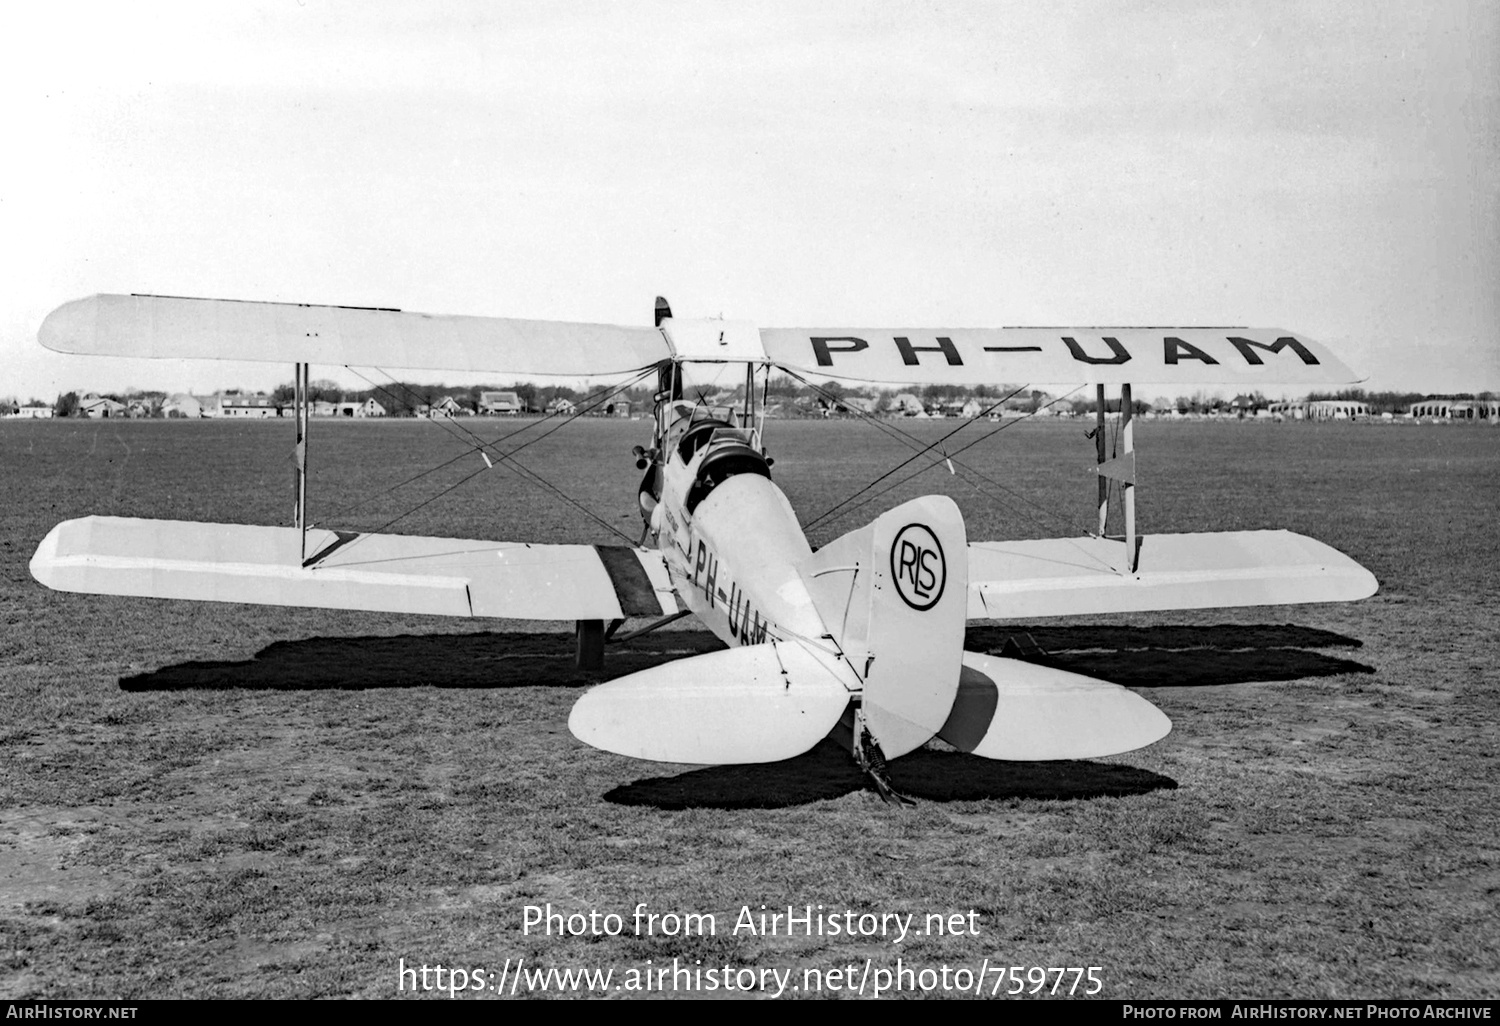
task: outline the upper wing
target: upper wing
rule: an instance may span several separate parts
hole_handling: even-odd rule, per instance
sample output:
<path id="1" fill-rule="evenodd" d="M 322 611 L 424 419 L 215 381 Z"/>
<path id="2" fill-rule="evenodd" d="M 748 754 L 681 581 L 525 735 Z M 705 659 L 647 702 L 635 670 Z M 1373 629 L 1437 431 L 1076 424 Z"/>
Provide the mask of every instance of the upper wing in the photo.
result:
<path id="1" fill-rule="evenodd" d="M 769 361 L 810 375 L 874 382 L 965 385 L 1031 382 L 1117 384 L 1347 384 L 1361 379 L 1322 345 L 1296 334 L 1277 328 L 1018 327 L 985 329 L 883 328 L 770 328 L 759 332 Z"/>
<path id="2" fill-rule="evenodd" d="M 1374 576 L 1353 560 L 1325 544 L 1286 530 L 1148 535 L 1142 538 L 1136 572 L 1124 568 L 1125 546 L 1119 541 L 1091 538 L 970 543 L 969 550 L 969 619 L 993 619 L 1357 600 L 1373 594 L 1379 586 Z"/>
<path id="3" fill-rule="evenodd" d="M 1163 384 L 1347 384 L 1361 379 L 1319 343 L 1281 329 L 1101 327 L 959 329 L 925 328 L 765 328 L 737 322 L 666 320 L 662 328 L 416 313 L 387 309 L 104 293 L 65 304 L 46 317 L 38 336 L 45 347 L 65 353 L 135 357 L 217 359 L 581 376 L 614 374 L 644 368 L 674 355 L 689 360 L 769 362 L 811 375 L 873 382 L 966 385 L 1006 382 L 1063 382 Z"/>
<path id="4" fill-rule="evenodd" d="M 459 616 L 559 620 L 604 620 L 675 613 L 679 610 L 664 562 L 654 551 L 617 546 L 545 545 L 308 530 L 309 565 L 304 565 L 299 531 L 289 528 L 93 516 L 60 523 L 45 537 L 29 567 L 39 582 L 57 590 L 120 595 Z"/>
<path id="5" fill-rule="evenodd" d="M 519 373 L 546 375 L 607 375 L 647 367 L 671 354 L 660 331 L 648 327 L 426 314 L 386 309 L 153 296 L 105 294 L 63 304 L 46 318 L 38 335 L 44 347 L 66 353 L 131 357 L 215 359 Z"/>

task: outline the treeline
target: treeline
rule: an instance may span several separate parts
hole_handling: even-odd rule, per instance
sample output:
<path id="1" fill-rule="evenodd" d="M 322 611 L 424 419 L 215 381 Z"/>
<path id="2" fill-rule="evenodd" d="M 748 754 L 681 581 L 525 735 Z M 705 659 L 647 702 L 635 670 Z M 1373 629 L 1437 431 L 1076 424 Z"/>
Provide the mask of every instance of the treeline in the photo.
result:
<path id="1" fill-rule="evenodd" d="M 757 386 L 757 398 L 788 413 L 838 412 L 846 400 L 859 400 L 864 412 L 883 413 L 910 407 L 912 398 L 925 410 L 949 409 L 974 400 L 986 410 L 1002 403 L 1006 410 L 1028 412 L 1049 404 L 1085 415 L 1095 412 L 1095 390 L 1086 387 L 1061 397 L 1020 386 L 1005 385 L 892 387 L 850 386 L 834 380 L 806 383 L 786 375 L 774 375 Z M 390 416 L 414 416 L 422 406 L 433 407 L 449 396 L 471 410 L 478 410 L 483 392 L 514 392 L 528 411 L 544 411 L 558 400 L 568 400 L 580 413 L 595 407 L 600 413 L 608 403 L 626 399 L 638 413 L 650 411 L 655 396 L 654 382 L 623 389 L 608 382 L 588 389 L 564 385 L 542 385 L 526 382 L 464 386 L 396 381 L 353 391 L 327 379 L 310 382 L 309 401 L 360 402 L 374 398 Z M 1308 393 L 1306 401 L 1332 400 L 1365 402 L 1374 413 L 1405 413 L 1415 403 L 1436 399 L 1494 399 L 1495 392 L 1436 395 L 1414 392 L 1348 390 Z M 1229 396 L 1200 390 L 1186 396 L 1137 395 L 1133 406 L 1138 414 L 1157 407 L 1195 413 L 1226 409 L 1238 400 L 1243 408 L 1263 409 L 1272 401 L 1259 392 Z M 131 390 L 98 394 L 125 405 L 134 403 L 155 416 L 169 395 L 161 390 Z M 685 397 L 718 403 L 744 403 L 743 383 L 727 390 L 687 384 Z M 77 416 L 80 412 L 79 392 L 61 393 L 51 405 L 37 398 L 28 399 L 26 406 L 52 406 L 55 417 Z M 292 383 L 278 385 L 267 397 L 278 405 L 292 407 L 295 397 Z M 15 397 L 0 398 L 0 414 L 13 413 L 21 405 Z M 1119 398 L 1106 399 L 1106 411 L 1118 412 Z M 252 395 L 240 389 L 225 389 L 220 395 Z"/>

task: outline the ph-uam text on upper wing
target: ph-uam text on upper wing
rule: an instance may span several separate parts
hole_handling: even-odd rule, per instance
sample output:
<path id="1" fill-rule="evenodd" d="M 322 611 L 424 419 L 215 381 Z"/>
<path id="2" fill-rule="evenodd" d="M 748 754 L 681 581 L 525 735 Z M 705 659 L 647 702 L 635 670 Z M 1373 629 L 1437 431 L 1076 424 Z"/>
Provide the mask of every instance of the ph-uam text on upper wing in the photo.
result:
<path id="1" fill-rule="evenodd" d="M 873 382 L 968 385 L 1030 382 L 1108 384 L 1345 384 L 1359 378 L 1324 346 L 1301 335 L 1278 328 L 1197 327 L 1016 327 L 1004 328 L 766 328 L 760 334 L 769 362 L 809 375 Z"/>

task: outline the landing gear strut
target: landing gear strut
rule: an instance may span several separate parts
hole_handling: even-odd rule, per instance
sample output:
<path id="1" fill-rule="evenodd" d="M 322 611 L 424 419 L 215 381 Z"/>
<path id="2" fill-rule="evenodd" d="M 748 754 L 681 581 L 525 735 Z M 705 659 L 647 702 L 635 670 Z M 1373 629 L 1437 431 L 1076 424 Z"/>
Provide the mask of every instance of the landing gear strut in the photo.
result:
<path id="1" fill-rule="evenodd" d="M 861 709 L 857 704 L 854 708 L 852 753 L 876 791 L 888 805 L 913 806 L 915 801 L 895 790 L 888 777 L 886 760 L 878 744 L 866 727 Z"/>

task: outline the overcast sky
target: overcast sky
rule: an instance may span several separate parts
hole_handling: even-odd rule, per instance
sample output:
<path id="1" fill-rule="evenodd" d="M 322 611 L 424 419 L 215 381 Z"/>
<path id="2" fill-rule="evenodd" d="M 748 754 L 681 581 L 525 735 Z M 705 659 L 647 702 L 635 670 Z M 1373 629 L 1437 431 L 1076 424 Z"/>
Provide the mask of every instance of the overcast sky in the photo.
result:
<path id="1" fill-rule="evenodd" d="M 398 307 L 427 311 L 647 324 L 658 292 L 683 316 L 720 315 L 774 325 L 1233 324 L 1290 328 L 1330 345 L 1376 389 L 1500 390 L 1500 5 L 1489 2 L 947 3 L 276 3 L 53 3 L 8 7 L 0 49 L 4 159 L 0 164 L 0 394 L 51 399 L 61 390 L 266 388 L 291 378 L 290 367 L 67 358 L 46 352 L 34 340 L 40 320 L 59 303 L 95 292 L 139 292 Z"/>

